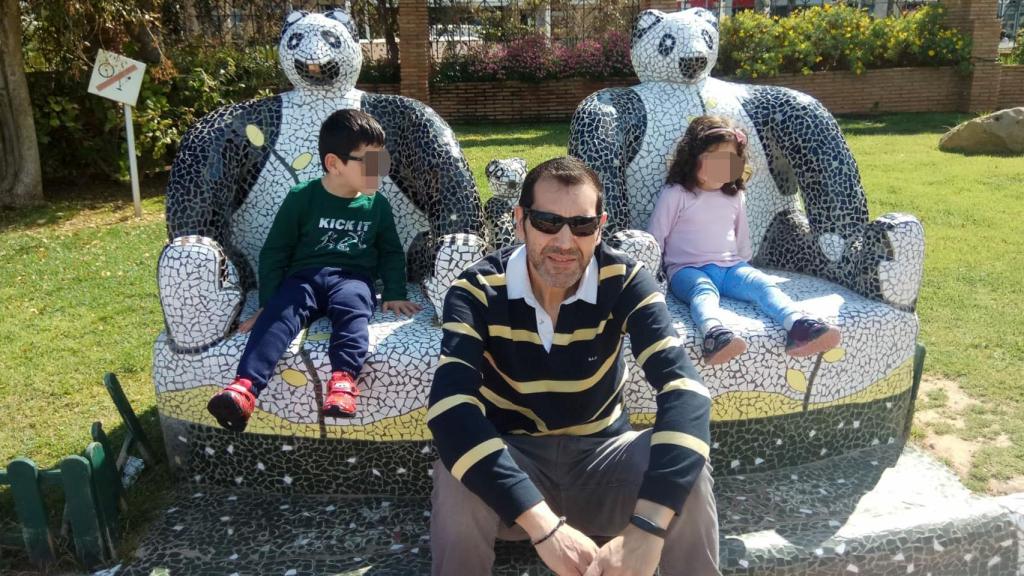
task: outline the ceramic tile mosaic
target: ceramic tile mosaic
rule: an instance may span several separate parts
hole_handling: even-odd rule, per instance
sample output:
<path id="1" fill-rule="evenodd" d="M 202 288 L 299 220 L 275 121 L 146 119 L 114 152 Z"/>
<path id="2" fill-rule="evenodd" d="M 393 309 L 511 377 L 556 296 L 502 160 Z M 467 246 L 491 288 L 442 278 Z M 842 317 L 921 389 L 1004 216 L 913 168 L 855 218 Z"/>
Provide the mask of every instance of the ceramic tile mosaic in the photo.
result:
<path id="1" fill-rule="evenodd" d="M 1009 512 L 993 500 L 972 496 L 948 470 L 919 452 L 886 445 L 792 469 L 720 478 L 716 487 L 721 528 L 721 566 L 725 576 L 746 574 L 801 575 L 1015 575 L 1019 540 Z M 429 573 L 429 502 L 427 498 L 346 498 L 338 496 L 310 496 L 182 484 L 173 503 L 153 525 L 136 552 L 136 559 L 117 573 L 127 576 L 148 575 L 162 567 L 171 575 L 240 574 L 368 574 L 413 575 Z M 495 573 L 501 575 L 548 574 L 527 544 L 498 543 Z"/>

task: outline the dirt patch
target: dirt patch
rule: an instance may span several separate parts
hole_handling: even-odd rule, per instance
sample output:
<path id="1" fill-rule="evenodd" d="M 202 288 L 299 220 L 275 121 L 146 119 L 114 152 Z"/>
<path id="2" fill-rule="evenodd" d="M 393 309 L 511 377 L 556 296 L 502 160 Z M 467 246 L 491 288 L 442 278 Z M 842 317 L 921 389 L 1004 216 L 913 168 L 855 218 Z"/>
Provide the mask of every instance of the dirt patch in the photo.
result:
<path id="1" fill-rule="evenodd" d="M 964 392 L 956 381 L 924 375 L 920 387 L 914 421 L 924 433 L 920 445 L 953 468 L 961 479 L 966 478 L 972 466 L 975 453 L 984 446 L 1007 447 L 1011 445 L 1011 439 L 1003 434 L 994 440 L 988 439 L 969 440 L 959 437 L 958 432 L 964 429 L 964 414 L 979 403 Z M 993 494 L 1024 492 L 1024 477 L 1016 477 L 1005 481 L 990 480 L 986 492 Z"/>

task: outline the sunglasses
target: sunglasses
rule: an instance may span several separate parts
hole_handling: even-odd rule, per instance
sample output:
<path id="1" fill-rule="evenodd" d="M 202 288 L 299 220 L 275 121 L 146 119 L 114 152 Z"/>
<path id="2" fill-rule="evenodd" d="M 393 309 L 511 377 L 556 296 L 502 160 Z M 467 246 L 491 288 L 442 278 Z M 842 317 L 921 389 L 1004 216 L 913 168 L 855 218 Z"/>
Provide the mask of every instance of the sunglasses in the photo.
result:
<path id="1" fill-rule="evenodd" d="M 582 237 L 589 236 L 595 233 L 601 224 L 601 216 L 582 216 L 564 217 L 556 214 L 524 208 L 525 214 L 533 228 L 545 234 L 557 234 L 567 223 L 573 236 Z"/>
<path id="2" fill-rule="evenodd" d="M 346 160 L 351 160 L 364 163 L 364 172 L 366 176 L 384 176 L 390 174 L 391 162 L 391 158 L 386 149 L 378 151 L 368 151 L 361 157 L 350 155 L 342 157 Z"/>

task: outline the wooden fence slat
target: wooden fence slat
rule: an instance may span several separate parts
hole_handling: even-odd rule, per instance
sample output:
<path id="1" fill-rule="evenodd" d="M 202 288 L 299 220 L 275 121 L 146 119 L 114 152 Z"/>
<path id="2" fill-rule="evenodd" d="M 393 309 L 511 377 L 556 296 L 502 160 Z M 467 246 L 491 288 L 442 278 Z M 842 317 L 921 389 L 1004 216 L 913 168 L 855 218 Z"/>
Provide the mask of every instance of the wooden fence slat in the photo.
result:
<path id="1" fill-rule="evenodd" d="M 20 526 L 23 543 L 31 561 L 39 566 L 55 562 L 54 541 L 48 525 L 48 517 L 42 497 L 39 471 L 35 463 L 26 458 L 17 458 L 8 464 L 7 475 L 11 485 L 11 489 Z"/>
<path id="2" fill-rule="evenodd" d="M 97 509 L 93 493 L 91 466 L 86 458 L 79 456 L 70 456 L 61 461 L 60 468 L 64 481 L 64 490 L 69 514 L 76 554 L 80 562 L 89 568 L 104 562 L 104 545 L 99 522 Z"/>
<path id="3" fill-rule="evenodd" d="M 98 442 L 91 442 L 86 449 L 86 458 L 90 463 L 92 470 L 92 481 L 96 504 L 99 511 L 99 521 L 109 557 L 115 557 L 119 540 L 119 518 L 120 478 L 114 463 L 112 454 L 105 451 L 104 446 Z"/>

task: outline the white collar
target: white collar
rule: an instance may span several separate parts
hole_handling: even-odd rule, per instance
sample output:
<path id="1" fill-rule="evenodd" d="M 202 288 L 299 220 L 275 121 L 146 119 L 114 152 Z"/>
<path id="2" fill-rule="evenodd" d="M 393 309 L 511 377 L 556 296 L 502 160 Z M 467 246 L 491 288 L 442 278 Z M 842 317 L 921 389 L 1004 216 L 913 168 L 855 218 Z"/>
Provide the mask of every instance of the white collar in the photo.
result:
<path id="1" fill-rule="evenodd" d="M 510 255 L 506 269 L 506 278 L 508 299 L 524 299 L 535 308 L 539 306 L 532 289 L 527 264 L 527 254 L 525 245 L 521 245 Z M 562 302 L 562 304 L 569 304 L 578 300 L 582 300 L 593 305 L 597 303 L 599 279 L 597 257 L 593 256 L 585 270 L 575 293 Z"/>

